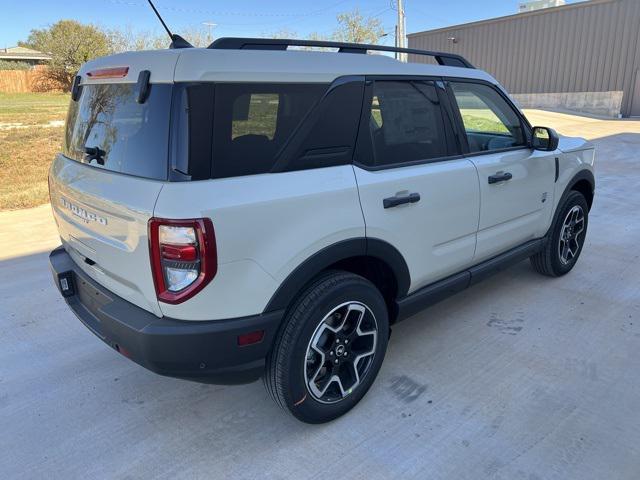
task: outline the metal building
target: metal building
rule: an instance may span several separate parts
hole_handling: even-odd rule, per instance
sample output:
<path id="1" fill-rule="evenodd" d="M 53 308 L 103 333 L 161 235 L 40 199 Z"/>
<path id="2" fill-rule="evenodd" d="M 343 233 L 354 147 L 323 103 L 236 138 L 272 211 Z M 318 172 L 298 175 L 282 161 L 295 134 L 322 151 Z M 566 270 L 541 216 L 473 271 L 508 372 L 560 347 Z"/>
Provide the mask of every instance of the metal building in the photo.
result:
<path id="1" fill-rule="evenodd" d="M 613 116 L 640 116 L 640 0 L 591 0 L 586 2 L 561 6 L 408 35 L 410 48 L 446 51 L 461 54 L 476 66 L 489 72 L 503 84 L 523 107 L 563 108 Z M 418 56 L 410 56 L 411 61 L 426 61 Z"/>

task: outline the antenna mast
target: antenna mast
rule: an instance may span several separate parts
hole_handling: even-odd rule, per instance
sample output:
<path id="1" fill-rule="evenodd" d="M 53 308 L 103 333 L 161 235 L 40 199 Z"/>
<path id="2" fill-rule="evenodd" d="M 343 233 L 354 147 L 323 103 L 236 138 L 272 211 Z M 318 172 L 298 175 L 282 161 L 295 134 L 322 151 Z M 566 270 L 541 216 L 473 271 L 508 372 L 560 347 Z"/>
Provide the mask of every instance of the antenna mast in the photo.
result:
<path id="1" fill-rule="evenodd" d="M 191 44 L 178 34 L 173 34 L 168 27 L 162 18 L 158 11 L 154 5 L 151 0 L 147 0 L 152 9 L 166 31 L 169 36 L 171 40 L 170 48 L 185 48 L 194 47 Z"/>
<path id="2" fill-rule="evenodd" d="M 173 35 L 172 33 L 162 18 L 158 11 L 154 5 L 151 0 L 147 0 L 152 9 L 171 39 L 172 41 L 173 39 Z"/>

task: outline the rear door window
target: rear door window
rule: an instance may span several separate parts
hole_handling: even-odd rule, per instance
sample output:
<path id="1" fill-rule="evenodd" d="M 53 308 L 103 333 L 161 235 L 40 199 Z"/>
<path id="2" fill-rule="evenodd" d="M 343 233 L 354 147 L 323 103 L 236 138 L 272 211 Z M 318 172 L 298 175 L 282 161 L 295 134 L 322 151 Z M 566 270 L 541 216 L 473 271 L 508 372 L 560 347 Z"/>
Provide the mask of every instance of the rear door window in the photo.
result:
<path id="1" fill-rule="evenodd" d="M 374 82 L 370 105 L 366 106 L 368 113 L 367 123 L 364 127 L 371 139 L 371 158 L 364 158 L 359 154 L 359 161 L 372 166 L 391 166 L 409 162 L 426 161 L 446 157 L 452 153 L 448 140 L 450 126 L 445 120 L 434 81 L 408 81 L 378 81 Z"/>
<path id="2" fill-rule="evenodd" d="M 271 171 L 279 152 L 306 116 L 328 88 L 327 84 L 248 84 L 217 84 L 215 88 L 215 106 L 213 120 L 213 155 L 212 178 L 220 178 L 265 173 Z"/>
<path id="3" fill-rule="evenodd" d="M 142 104 L 136 103 L 137 89 L 135 84 L 93 84 L 82 86 L 82 92 L 78 101 L 72 101 L 68 113 L 63 151 L 68 158 L 111 171 L 153 179 L 166 180 L 168 173 L 167 159 L 168 155 L 169 123 L 172 85 L 152 84 L 147 100 Z"/>

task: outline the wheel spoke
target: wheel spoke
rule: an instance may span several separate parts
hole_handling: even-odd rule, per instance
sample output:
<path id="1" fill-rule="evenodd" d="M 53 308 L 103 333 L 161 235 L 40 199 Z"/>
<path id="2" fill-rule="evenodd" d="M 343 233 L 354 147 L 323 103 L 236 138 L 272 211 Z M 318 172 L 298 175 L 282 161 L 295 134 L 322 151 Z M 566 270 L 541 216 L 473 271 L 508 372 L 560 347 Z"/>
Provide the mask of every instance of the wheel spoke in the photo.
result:
<path id="1" fill-rule="evenodd" d="M 575 257 L 580 247 L 580 246 L 577 240 L 577 236 L 572 239 L 572 241 L 571 241 L 573 244 L 571 251 L 571 258 Z"/>
<path id="2" fill-rule="evenodd" d="M 580 210 L 579 209 L 574 207 L 574 208 L 572 212 L 571 222 L 575 224 L 577 220 Z"/>
<path id="3" fill-rule="evenodd" d="M 324 396 L 327 391 L 332 383 L 340 379 L 335 375 L 331 375 L 326 381 L 322 387 L 319 387 L 316 382 L 308 384 L 313 392 L 316 396 L 320 397 Z"/>

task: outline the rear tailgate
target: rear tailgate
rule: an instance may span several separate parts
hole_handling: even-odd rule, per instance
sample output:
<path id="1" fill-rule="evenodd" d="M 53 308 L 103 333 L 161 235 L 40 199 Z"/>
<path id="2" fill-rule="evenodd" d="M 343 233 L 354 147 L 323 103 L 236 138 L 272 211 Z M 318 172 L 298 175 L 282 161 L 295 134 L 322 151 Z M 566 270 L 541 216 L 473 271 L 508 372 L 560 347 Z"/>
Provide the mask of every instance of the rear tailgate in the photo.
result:
<path id="1" fill-rule="evenodd" d="M 81 269 L 97 282 L 129 302 L 160 316 L 151 269 L 148 240 L 148 221 L 153 215 L 154 206 L 167 176 L 170 121 L 173 73 L 179 53 L 173 49 L 143 52 L 133 52 L 99 58 L 86 63 L 80 71 L 81 85 L 77 99 L 70 102 L 62 154 L 56 157 L 51 167 L 49 179 L 52 209 L 64 247 Z M 141 96 L 139 79 L 142 71 L 150 73 L 147 95 Z"/>
<path id="2" fill-rule="evenodd" d="M 156 200 L 162 188 L 161 182 L 115 173 L 88 166 L 59 155 L 54 161 L 50 173 L 50 190 L 52 209 L 64 247 L 81 269 L 96 281 L 117 295 L 142 308 L 161 316 L 151 272 L 147 230 Z"/>

